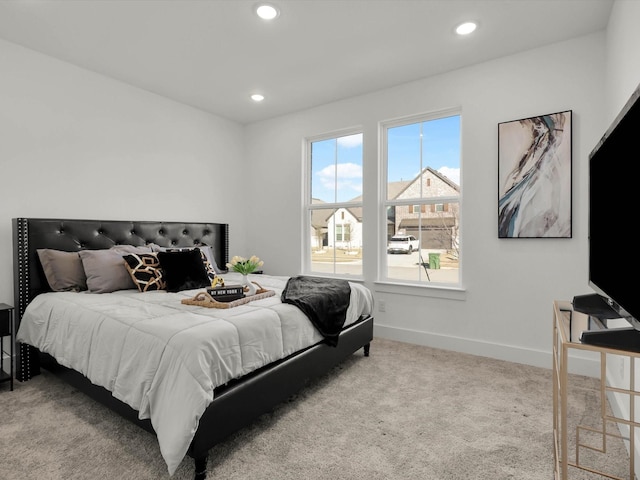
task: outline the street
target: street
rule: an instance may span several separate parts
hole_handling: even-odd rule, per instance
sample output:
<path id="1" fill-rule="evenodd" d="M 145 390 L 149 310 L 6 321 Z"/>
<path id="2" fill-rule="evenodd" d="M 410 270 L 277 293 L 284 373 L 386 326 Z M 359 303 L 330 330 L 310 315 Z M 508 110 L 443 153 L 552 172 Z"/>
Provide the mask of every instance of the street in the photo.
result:
<path id="1" fill-rule="evenodd" d="M 439 283 L 458 283 L 459 279 L 459 270 L 456 265 L 454 267 L 443 265 L 438 269 L 425 269 L 419 265 L 419 254 L 417 251 L 410 254 L 387 254 L 387 267 L 388 273 L 387 278 L 394 280 L 400 280 L 419 281 Z M 362 259 L 354 259 L 353 261 L 336 263 L 335 266 L 337 274 L 362 275 Z M 318 262 L 316 261 L 312 263 L 312 271 L 322 273 L 333 273 L 334 264 L 331 262 Z M 440 253 L 441 263 L 445 251 L 438 250 L 422 249 L 422 258 L 427 264 L 429 260 L 429 253 Z"/>

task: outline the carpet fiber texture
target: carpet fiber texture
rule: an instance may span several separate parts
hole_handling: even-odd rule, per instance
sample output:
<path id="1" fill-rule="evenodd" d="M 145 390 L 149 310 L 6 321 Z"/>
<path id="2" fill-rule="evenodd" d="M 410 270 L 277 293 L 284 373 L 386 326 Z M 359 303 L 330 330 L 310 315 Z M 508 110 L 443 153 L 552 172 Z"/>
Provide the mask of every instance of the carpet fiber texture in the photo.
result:
<path id="1" fill-rule="evenodd" d="M 361 351 L 285 403 L 212 449 L 209 457 L 208 478 L 267 480 L 333 479 L 360 480 L 418 479 L 423 480 L 498 480 L 502 479 L 547 480 L 553 479 L 552 390 L 552 370 L 376 338 L 372 343 L 370 357 L 364 357 Z M 17 382 L 13 393 L 3 386 L 0 392 L 0 478 L 5 480 L 134 479 L 193 479 L 193 461 L 187 456 L 173 477 L 169 477 L 154 435 L 129 423 L 45 371 L 25 384 Z M 572 375 L 571 428 L 577 423 L 591 423 L 599 401 L 596 380 Z M 623 444 L 611 441 L 607 458 L 596 460 L 623 476 L 628 468 Z M 602 478 L 596 476 L 571 472 L 570 479 Z"/>

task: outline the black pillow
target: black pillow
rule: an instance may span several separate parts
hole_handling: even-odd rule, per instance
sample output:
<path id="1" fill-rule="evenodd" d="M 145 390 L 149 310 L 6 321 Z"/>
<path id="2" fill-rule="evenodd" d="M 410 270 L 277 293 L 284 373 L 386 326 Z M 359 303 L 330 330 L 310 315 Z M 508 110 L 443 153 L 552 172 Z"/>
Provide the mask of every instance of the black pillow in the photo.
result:
<path id="1" fill-rule="evenodd" d="M 200 251 L 196 250 L 169 252 L 158 252 L 158 260 L 163 271 L 164 279 L 166 283 L 166 290 L 170 292 L 200 288 L 209 286 L 211 282 L 207 274 Z"/>

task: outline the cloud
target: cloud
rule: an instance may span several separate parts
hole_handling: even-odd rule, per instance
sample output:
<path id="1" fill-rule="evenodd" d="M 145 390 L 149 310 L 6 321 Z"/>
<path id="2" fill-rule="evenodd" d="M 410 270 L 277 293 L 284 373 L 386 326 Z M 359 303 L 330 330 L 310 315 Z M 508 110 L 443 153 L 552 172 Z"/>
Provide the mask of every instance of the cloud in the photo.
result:
<path id="1" fill-rule="evenodd" d="M 358 193 L 362 193 L 362 166 L 354 163 L 339 163 L 341 164 L 327 166 L 317 173 L 317 177 L 320 181 L 323 187 L 332 191 L 350 190 Z M 337 176 L 336 174 L 337 167 Z"/>
<path id="2" fill-rule="evenodd" d="M 337 143 L 341 146 L 347 148 L 352 148 L 361 146 L 363 141 L 363 135 L 361 133 L 337 138 Z"/>

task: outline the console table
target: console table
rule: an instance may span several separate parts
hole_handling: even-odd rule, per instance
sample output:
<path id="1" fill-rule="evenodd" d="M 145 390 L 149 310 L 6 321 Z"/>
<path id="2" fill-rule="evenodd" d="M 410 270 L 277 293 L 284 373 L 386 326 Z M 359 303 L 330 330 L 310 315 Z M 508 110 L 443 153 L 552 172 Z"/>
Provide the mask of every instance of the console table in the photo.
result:
<path id="1" fill-rule="evenodd" d="M 570 301 L 554 301 L 553 306 L 553 425 L 554 447 L 554 480 L 568 480 L 570 470 L 575 469 L 594 473 L 606 478 L 621 479 L 634 479 L 635 465 L 633 454 L 623 461 L 629 463 L 628 478 L 603 471 L 598 467 L 582 460 L 586 453 L 597 456 L 609 454 L 612 438 L 628 442 L 629 452 L 635 452 L 635 443 L 636 430 L 640 425 L 635 413 L 635 402 L 640 400 L 640 392 L 635 384 L 635 359 L 640 357 L 640 352 L 622 350 L 604 346 L 582 343 L 580 339 L 581 332 L 606 329 L 606 325 L 596 318 L 574 310 Z M 568 432 L 568 423 L 569 377 L 568 370 L 569 354 L 571 350 L 595 352 L 600 362 L 599 411 L 594 412 L 593 418 L 597 419 L 598 427 L 577 425 L 575 432 Z M 629 366 L 624 388 L 610 386 L 607 381 L 607 360 L 610 355 L 627 357 Z M 629 418 L 617 418 L 607 408 L 607 396 L 610 392 L 623 397 L 629 406 Z M 573 435 L 572 442 L 575 438 L 575 451 L 569 451 L 568 435 Z M 583 440 L 590 436 L 597 438 L 597 445 Z M 628 430 L 628 436 L 623 437 L 620 433 L 619 425 L 624 425 L 623 430 Z"/>

